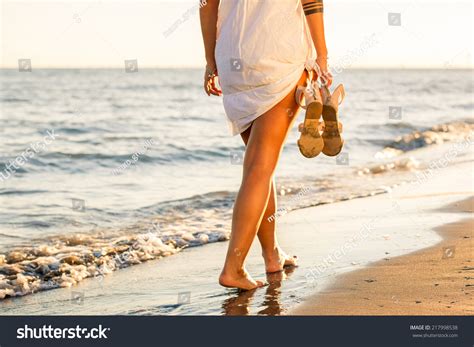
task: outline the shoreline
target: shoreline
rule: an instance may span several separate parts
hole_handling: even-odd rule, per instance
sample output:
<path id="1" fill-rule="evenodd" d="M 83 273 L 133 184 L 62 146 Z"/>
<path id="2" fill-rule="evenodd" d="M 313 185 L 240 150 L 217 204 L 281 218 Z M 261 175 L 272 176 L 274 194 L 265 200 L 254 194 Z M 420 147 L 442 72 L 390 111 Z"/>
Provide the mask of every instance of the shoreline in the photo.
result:
<path id="1" fill-rule="evenodd" d="M 290 315 L 470 315 L 474 314 L 474 276 L 473 245 L 472 241 L 474 226 L 473 210 L 474 196 L 445 207 L 438 213 L 466 213 L 467 218 L 435 228 L 443 240 L 434 246 L 394 258 L 387 258 L 362 269 L 342 275 L 328 288 L 307 298 L 305 302 L 290 311 Z"/>
<path id="2" fill-rule="evenodd" d="M 438 248 L 437 262 L 441 259 L 443 238 L 435 230 L 441 225 L 457 223 L 467 216 L 456 207 L 440 213 L 439 206 L 457 203 L 473 196 L 471 173 L 473 160 L 468 152 L 446 167 L 434 172 L 428 179 L 410 184 L 398 185 L 385 193 L 358 199 L 352 199 L 295 210 L 281 217 L 278 226 L 279 242 L 287 253 L 299 255 L 299 267 L 277 274 L 265 274 L 259 243 L 254 243 L 247 259 L 247 268 L 254 278 L 265 280 L 270 284 L 255 291 L 241 293 L 220 287 L 216 281 L 227 249 L 227 242 L 210 243 L 204 247 L 193 247 L 185 249 L 177 256 L 165 257 L 125 268 L 102 277 L 86 279 L 71 287 L 38 292 L 33 295 L 3 299 L 0 305 L 2 315 L 254 315 L 277 315 L 294 314 L 301 304 L 307 307 L 308 299 L 317 292 L 325 293 L 333 288 L 333 284 L 351 274 L 373 269 L 373 264 L 383 263 L 388 256 L 394 260 L 421 253 L 427 249 Z M 448 146 L 439 146 L 417 152 L 421 155 L 426 151 L 434 154 L 429 158 L 437 158 Z M 316 271 L 321 275 L 314 281 L 309 275 Z M 409 310 L 398 304 L 404 314 L 409 314 Z M 463 254 L 458 248 L 454 259 Z M 363 283 L 375 287 L 379 282 Z M 313 314 L 323 315 L 321 309 Z M 390 300 L 395 293 L 384 299 Z M 399 303 L 404 303 L 400 294 Z M 389 312 L 382 308 L 384 315 Z M 343 300 L 341 305 L 348 305 Z"/>

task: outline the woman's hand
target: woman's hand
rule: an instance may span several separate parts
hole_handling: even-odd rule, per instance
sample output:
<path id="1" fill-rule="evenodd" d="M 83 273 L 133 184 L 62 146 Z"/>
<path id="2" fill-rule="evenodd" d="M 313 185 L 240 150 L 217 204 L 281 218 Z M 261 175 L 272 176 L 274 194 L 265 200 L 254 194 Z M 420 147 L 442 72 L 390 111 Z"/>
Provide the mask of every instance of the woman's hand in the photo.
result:
<path id="1" fill-rule="evenodd" d="M 317 56 L 319 57 L 315 60 L 319 68 L 317 72 L 318 77 L 321 79 L 322 84 L 328 87 L 328 89 L 331 85 L 333 81 L 333 77 L 328 68 L 327 56 Z"/>
<path id="2" fill-rule="evenodd" d="M 217 96 L 221 96 L 222 92 L 218 86 L 217 81 L 218 83 L 218 74 L 217 67 L 213 64 L 208 64 L 205 71 L 204 78 L 204 88 L 207 95 L 210 96 L 211 94 Z"/>
<path id="3" fill-rule="evenodd" d="M 204 90 L 208 96 L 213 95 L 220 96 L 222 93 L 218 86 L 218 74 L 215 59 L 215 52 L 217 33 L 217 29 L 218 11 L 220 0 L 201 0 L 200 4 L 200 15 L 201 27 L 205 51 L 205 57 L 207 64 L 204 76 Z"/>

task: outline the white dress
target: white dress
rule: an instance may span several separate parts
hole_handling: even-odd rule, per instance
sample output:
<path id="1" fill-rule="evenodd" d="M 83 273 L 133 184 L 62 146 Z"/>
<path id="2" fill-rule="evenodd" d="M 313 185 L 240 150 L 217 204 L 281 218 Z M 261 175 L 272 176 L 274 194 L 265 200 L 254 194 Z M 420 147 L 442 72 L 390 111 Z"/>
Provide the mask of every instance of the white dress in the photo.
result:
<path id="1" fill-rule="evenodd" d="M 232 134 L 236 135 L 246 130 L 254 120 L 280 102 L 297 84 L 305 68 L 311 70 L 317 57 L 300 0 L 221 0 L 218 13 L 217 38 L 215 54 L 219 76 L 219 80 L 223 93 L 223 103 Z"/>

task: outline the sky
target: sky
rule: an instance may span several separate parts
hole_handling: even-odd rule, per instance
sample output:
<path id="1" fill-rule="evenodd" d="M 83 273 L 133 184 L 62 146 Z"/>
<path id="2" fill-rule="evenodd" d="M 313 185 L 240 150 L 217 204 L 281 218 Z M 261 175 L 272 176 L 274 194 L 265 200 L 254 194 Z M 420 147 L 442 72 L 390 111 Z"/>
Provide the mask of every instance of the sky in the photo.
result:
<path id="1" fill-rule="evenodd" d="M 0 0 L 1 6 L 0 44 L 1 48 L 0 68 L 18 68 L 18 59 L 31 59 L 32 68 L 109 67 L 122 67 L 127 59 L 137 60 L 139 68 L 154 67 L 201 67 L 205 64 L 200 29 L 198 9 L 199 0 L 186 1 L 174 0 L 137 1 L 129 0 L 95 0 L 76 2 L 70 0 L 34 1 Z M 326 35 L 331 65 L 352 68 L 473 68 L 473 0 L 430 1 L 426 0 L 401 1 L 375 0 L 358 1 L 350 0 L 325 0 Z"/>

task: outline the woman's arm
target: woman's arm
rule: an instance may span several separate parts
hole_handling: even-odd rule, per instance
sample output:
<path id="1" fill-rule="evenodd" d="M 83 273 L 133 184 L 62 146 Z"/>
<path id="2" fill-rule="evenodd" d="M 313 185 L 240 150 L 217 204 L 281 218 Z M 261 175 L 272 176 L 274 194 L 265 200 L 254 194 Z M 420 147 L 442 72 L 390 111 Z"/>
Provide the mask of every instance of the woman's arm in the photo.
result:
<path id="1" fill-rule="evenodd" d="M 208 95 L 212 94 L 218 96 L 222 93 L 216 84 L 217 71 L 217 67 L 215 59 L 215 52 L 217 32 L 217 27 L 218 9 L 220 0 L 200 0 L 200 14 L 201 28 L 205 50 L 206 66 L 206 70 L 204 78 L 204 86 L 205 90 Z"/>
<path id="2" fill-rule="evenodd" d="M 322 76 L 320 76 L 329 88 L 332 82 L 332 77 L 329 72 L 327 60 L 328 54 L 326 44 L 324 28 L 323 7 L 323 0 L 302 0 L 303 8 L 316 50 L 317 54 L 317 59 L 316 61 L 321 70 Z"/>

